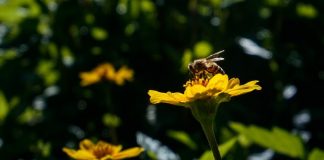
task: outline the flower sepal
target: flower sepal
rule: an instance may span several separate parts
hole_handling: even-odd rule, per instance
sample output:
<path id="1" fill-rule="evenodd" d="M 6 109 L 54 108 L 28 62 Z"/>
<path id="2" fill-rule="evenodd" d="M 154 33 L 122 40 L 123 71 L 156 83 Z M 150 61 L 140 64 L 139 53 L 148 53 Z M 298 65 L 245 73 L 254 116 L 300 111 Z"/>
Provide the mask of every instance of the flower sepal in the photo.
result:
<path id="1" fill-rule="evenodd" d="M 217 110 L 219 106 L 221 103 L 230 101 L 231 97 L 229 94 L 225 93 L 220 93 L 218 96 L 209 98 L 210 99 L 200 99 L 193 102 L 191 104 L 190 108 L 194 117 L 201 123 L 202 121 L 211 120 L 213 121 L 216 115 Z"/>

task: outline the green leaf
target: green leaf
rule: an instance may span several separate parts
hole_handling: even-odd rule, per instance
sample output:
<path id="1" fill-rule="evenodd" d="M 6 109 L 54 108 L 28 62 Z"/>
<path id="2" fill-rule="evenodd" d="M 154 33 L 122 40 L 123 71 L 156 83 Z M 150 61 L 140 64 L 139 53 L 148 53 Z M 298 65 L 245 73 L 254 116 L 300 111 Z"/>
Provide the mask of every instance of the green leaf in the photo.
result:
<path id="1" fill-rule="evenodd" d="M 108 33 L 105 29 L 97 27 L 94 27 L 91 31 L 91 35 L 95 38 L 93 39 L 100 40 L 104 40 L 108 38 Z"/>
<path id="2" fill-rule="evenodd" d="M 275 127 L 270 131 L 266 129 L 256 126 L 252 125 L 248 127 L 243 126 L 242 124 L 234 123 L 235 124 L 231 124 L 232 129 L 233 129 L 243 135 L 248 139 L 254 143 L 263 147 L 272 149 L 273 150 L 279 153 L 295 158 L 302 158 L 304 155 L 304 150 L 302 142 L 300 138 L 296 135 L 294 135 L 280 128 L 276 127 Z"/>
<path id="3" fill-rule="evenodd" d="M 47 86 L 52 85 L 55 83 L 56 83 L 60 76 L 59 72 L 56 70 L 55 69 L 55 61 L 49 60 L 41 60 L 38 65 L 36 69 L 36 73 L 41 77 L 44 79 L 45 83 Z"/>
<path id="4" fill-rule="evenodd" d="M 317 148 L 313 149 L 310 153 L 308 157 L 308 160 L 324 160 L 324 151 Z"/>
<path id="5" fill-rule="evenodd" d="M 38 122 L 43 118 L 43 114 L 42 111 L 35 109 L 32 107 L 27 107 L 22 114 L 18 116 L 17 121 L 22 124 L 28 124 L 26 123 L 32 124 Z"/>
<path id="6" fill-rule="evenodd" d="M 63 46 L 61 49 L 62 58 L 63 64 L 67 65 L 68 66 L 72 65 L 74 62 L 74 58 L 73 54 L 70 49 L 66 46 Z"/>
<path id="7" fill-rule="evenodd" d="M 230 127 L 234 130 L 239 133 L 244 133 L 247 129 L 247 127 L 240 123 L 232 122 L 230 123 Z M 251 142 L 250 138 L 249 140 L 246 136 L 243 135 L 245 134 L 240 134 L 238 137 L 238 141 L 241 145 L 246 147 L 250 146 L 252 142 Z"/>
<path id="8" fill-rule="evenodd" d="M 226 142 L 220 145 L 219 148 L 220 153 L 222 157 L 225 157 L 226 155 L 234 145 L 237 141 L 238 139 L 239 138 L 235 137 L 233 138 L 232 138 Z M 214 158 L 213 154 L 211 150 L 208 150 L 204 152 L 199 159 L 200 160 L 209 160 L 214 159 Z"/>
<path id="9" fill-rule="evenodd" d="M 49 142 L 45 142 L 41 140 L 38 140 L 36 145 L 38 153 L 39 151 L 43 157 L 49 157 L 51 152 L 51 144 Z"/>
<path id="10" fill-rule="evenodd" d="M 0 123 L 2 123 L 5 119 L 9 111 L 10 110 L 9 105 L 7 101 L 5 96 L 1 90 L 0 91 Z"/>
<path id="11" fill-rule="evenodd" d="M 220 153 L 223 158 L 226 154 L 227 154 L 237 141 L 239 139 L 236 137 L 233 138 L 224 143 L 219 146 Z"/>
<path id="12" fill-rule="evenodd" d="M 207 150 L 209 151 L 205 151 L 199 159 L 200 160 L 213 160 L 214 158 L 213 154 L 211 150 Z"/>
<path id="13" fill-rule="evenodd" d="M 114 127 L 112 128 L 119 127 L 121 124 L 121 119 L 116 115 L 108 113 L 107 113 L 103 115 L 102 120 L 104 125 L 108 127 Z"/>
<path id="14" fill-rule="evenodd" d="M 188 73 L 188 64 L 191 62 L 192 58 L 192 52 L 188 49 L 186 49 L 183 54 L 182 58 L 182 62 L 181 71 L 184 73 Z"/>
<path id="15" fill-rule="evenodd" d="M 212 53 L 213 52 L 213 48 L 211 44 L 207 41 L 201 41 L 197 43 L 196 43 L 194 47 L 194 53 L 196 57 L 206 57 Z"/>
<path id="16" fill-rule="evenodd" d="M 286 153 L 292 157 L 297 157 L 302 158 L 304 155 L 304 147 L 302 142 L 300 138 L 296 135 L 290 133 L 285 130 L 282 129 L 277 127 L 273 127 L 272 131 L 275 136 L 275 140 L 278 142 L 282 142 L 280 143 L 275 143 L 277 144 L 278 152 Z"/>
<path id="17" fill-rule="evenodd" d="M 247 130 L 247 127 L 240 123 L 235 122 L 231 122 L 230 125 L 230 127 L 234 130 L 239 133 L 242 133 Z"/>
<path id="18" fill-rule="evenodd" d="M 302 17 L 309 18 L 315 18 L 317 15 L 318 14 L 316 8 L 313 6 L 308 4 L 304 4 L 300 3 L 301 4 L 297 4 L 296 9 L 297 14 Z"/>
<path id="19" fill-rule="evenodd" d="M 9 0 L 7 1 L 0 1 L 0 11 L 1 9 L 0 16 L 0 21 L 8 25 L 15 25 L 19 23 L 25 18 L 34 18 L 40 15 L 41 11 L 40 7 L 35 0 Z"/>
<path id="20" fill-rule="evenodd" d="M 149 0 L 142 0 L 141 3 L 141 10 L 145 12 L 152 13 L 156 12 L 155 11 L 155 7 L 153 2 Z"/>
<path id="21" fill-rule="evenodd" d="M 168 131 L 167 134 L 170 137 L 177 140 L 178 141 L 184 144 L 190 148 L 194 150 L 195 149 L 197 149 L 197 145 L 196 144 L 190 137 L 186 132 L 180 131 L 176 131 L 170 130 L 172 131 Z"/>

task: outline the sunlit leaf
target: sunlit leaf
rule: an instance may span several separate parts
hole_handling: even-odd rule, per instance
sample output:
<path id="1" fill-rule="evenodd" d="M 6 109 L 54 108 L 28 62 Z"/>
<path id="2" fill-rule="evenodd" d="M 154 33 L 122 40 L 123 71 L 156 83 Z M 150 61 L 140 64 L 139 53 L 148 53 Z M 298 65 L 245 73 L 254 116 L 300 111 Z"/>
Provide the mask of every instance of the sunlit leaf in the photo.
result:
<path id="1" fill-rule="evenodd" d="M 238 123 L 232 123 L 231 125 L 232 129 L 233 129 L 246 137 L 251 141 L 254 143 L 266 148 L 269 148 L 279 153 L 295 158 L 302 158 L 304 154 L 304 152 L 303 145 L 301 139 L 297 136 L 277 127 L 275 127 L 270 131 L 266 129 L 252 125 L 248 127 L 243 126 L 245 125 L 241 125 Z"/>
<path id="2" fill-rule="evenodd" d="M 168 136 L 173 138 L 189 147 L 189 148 L 193 149 L 197 149 L 197 145 L 196 144 L 190 137 L 186 132 L 180 131 L 176 131 L 170 130 L 172 131 L 168 131 L 167 134 Z"/>
<path id="3" fill-rule="evenodd" d="M 216 8 L 219 8 L 221 4 L 222 0 L 210 0 L 211 4 Z"/>
<path id="4" fill-rule="evenodd" d="M 128 24 L 125 28 L 125 34 L 128 36 L 132 35 L 135 31 L 137 27 L 136 24 L 137 23 L 132 23 Z"/>
<path id="5" fill-rule="evenodd" d="M 245 136 L 242 134 L 241 133 L 238 137 L 238 141 L 241 145 L 245 147 L 249 147 L 253 142 Z"/>
<path id="6" fill-rule="evenodd" d="M 209 151 L 205 151 L 199 159 L 200 160 L 213 160 L 214 158 L 213 154 L 211 150 L 207 150 Z"/>
<path id="7" fill-rule="evenodd" d="M 150 13 L 155 12 L 155 6 L 153 2 L 149 0 L 142 0 L 141 3 L 141 7 L 142 11 Z"/>
<path id="8" fill-rule="evenodd" d="M 130 13 L 131 17 L 136 18 L 139 16 L 140 12 L 140 1 L 138 1 L 130 0 L 129 5 L 130 3 L 130 7 L 128 7 L 132 9 L 130 9 Z"/>
<path id="9" fill-rule="evenodd" d="M 261 8 L 259 11 L 259 14 L 261 18 L 265 19 L 270 17 L 272 13 L 272 12 L 269 8 L 263 7 L 265 8 Z"/>
<path id="10" fill-rule="evenodd" d="M 19 116 L 17 120 L 18 120 L 19 123 L 26 124 L 33 124 L 39 122 L 43 116 L 43 115 L 42 111 L 38 110 L 35 109 L 31 107 L 27 107 L 23 113 Z"/>
<path id="11" fill-rule="evenodd" d="M 310 153 L 308 157 L 308 160 L 324 160 L 324 151 L 317 148 L 313 149 Z"/>
<path id="12" fill-rule="evenodd" d="M 158 160 L 157 156 L 154 152 L 150 151 L 148 151 L 146 152 L 148 156 L 150 159 L 151 160 Z"/>
<path id="13" fill-rule="evenodd" d="M 232 148 L 237 141 L 238 140 L 237 137 L 235 137 L 229 140 L 224 143 L 223 143 L 219 146 L 219 150 L 222 157 L 224 157 Z"/>
<path id="14" fill-rule="evenodd" d="M 91 31 L 91 35 L 92 35 L 94 39 L 99 40 L 104 40 L 108 38 L 108 33 L 105 29 L 97 27 L 93 28 Z"/>
<path id="15" fill-rule="evenodd" d="M 211 8 L 208 6 L 203 5 L 199 5 L 198 7 L 198 11 L 200 15 L 206 16 L 210 16 L 212 12 L 211 13 Z"/>
<path id="16" fill-rule="evenodd" d="M 5 119 L 10 110 L 9 105 L 5 96 L 1 90 L 0 91 L 0 123 L 2 123 Z"/>
<path id="17" fill-rule="evenodd" d="M 191 62 L 192 58 L 192 52 L 188 49 L 186 49 L 183 54 L 182 59 L 182 64 L 181 71 L 187 73 L 188 71 L 188 64 Z"/>
<path id="18" fill-rule="evenodd" d="M 86 14 L 85 17 L 85 22 L 88 24 L 93 24 L 95 20 L 95 16 L 92 14 Z"/>
<path id="19" fill-rule="evenodd" d="M 61 49 L 62 58 L 63 64 L 65 64 L 67 66 L 71 66 L 74 62 L 74 58 L 73 54 L 70 49 L 66 46 L 63 46 Z"/>
<path id="20" fill-rule="evenodd" d="M 37 29 L 38 33 L 42 34 L 43 35 L 47 35 L 47 36 L 52 34 L 52 33 L 49 22 L 49 17 L 45 16 L 43 16 L 40 18 L 40 22 L 38 24 Z"/>
<path id="21" fill-rule="evenodd" d="M 55 62 L 50 60 L 41 60 L 38 65 L 36 69 L 36 73 L 44 79 L 45 83 L 47 86 L 52 85 L 58 81 L 60 75 L 58 71 L 54 69 L 55 65 Z"/>
<path id="22" fill-rule="evenodd" d="M 246 130 L 247 130 L 247 127 L 244 125 L 240 123 L 235 122 L 231 122 L 230 125 L 231 128 L 237 132 L 242 133 Z"/>
<path id="23" fill-rule="evenodd" d="M 41 12 L 40 8 L 36 1 L 32 0 L 6 0 L 8 1 L 1 2 L 0 5 L 0 21 L 1 21 L 8 25 L 15 25 L 19 23 L 25 18 L 38 16 Z"/>
<path id="24" fill-rule="evenodd" d="M 17 56 L 17 50 L 14 48 L 10 48 L 12 49 L 0 50 L 0 59 L 6 60 L 10 60 L 16 58 Z"/>
<path id="25" fill-rule="evenodd" d="M 103 124 L 107 126 L 108 127 L 116 127 L 120 126 L 121 122 L 120 118 L 116 115 L 108 113 L 104 114 L 102 118 Z"/>
<path id="26" fill-rule="evenodd" d="M 213 48 L 211 44 L 209 42 L 205 41 L 201 41 L 197 43 L 196 43 L 194 47 L 194 53 L 196 57 L 206 57 L 211 54 L 212 54 L 213 50 Z"/>
<path id="27" fill-rule="evenodd" d="M 297 4 L 296 9 L 297 14 L 302 17 L 309 18 L 315 18 L 317 15 L 318 14 L 316 8 L 312 5 L 308 4 L 304 4 L 300 3 L 301 4 Z"/>
<path id="28" fill-rule="evenodd" d="M 283 1 L 282 3 L 282 0 L 266 0 L 266 2 L 268 5 L 277 7 L 282 5 Z"/>
<path id="29" fill-rule="evenodd" d="M 56 44 L 54 43 L 49 43 L 48 48 L 49 56 L 50 54 L 51 58 L 55 58 L 55 60 L 58 56 L 58 49 Z"/>
<path id="30" fill-rule="evenodd" d="M 51 146 L 52 145 L 48 142 L 43 142 L 42 140 L 38 140 L 40 141 L 37 141 L 37 146 L 36 146 L 38 151 L 40 152 L 43 157 L 47 157 L 50 156 Z"/>

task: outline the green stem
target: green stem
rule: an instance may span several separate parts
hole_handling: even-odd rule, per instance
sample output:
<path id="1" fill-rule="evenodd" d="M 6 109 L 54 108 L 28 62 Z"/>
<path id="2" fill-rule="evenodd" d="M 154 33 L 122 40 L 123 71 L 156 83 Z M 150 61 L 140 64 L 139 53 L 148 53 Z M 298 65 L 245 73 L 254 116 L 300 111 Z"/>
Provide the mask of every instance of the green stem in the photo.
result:
<path id="1" fill-rule="evenodd" d="M 218 146 L 214 132 L 214 125 L 213 121 L 209 121 L 208 119 L 205 121 L 200 121 L 200 123 L 203 129 L 205 135 L 207 139 L 213 153 L 215 160 L 221 160 L 221 156 L 219 151 Z"/>
<path id="2" fill-rule="evenodd" d="M 220 103 L 212 103 L 209 101 L 197 101 L 196 104 L 191 107 L 191 111 L 192 111 L 194 117 L 198 120 L 201 125 L 205 135 L 207 139 L 214 156 L 215 160 L 221 160 L 221 156 L 219 150 L 218 151 L 218 146 L 214 132 L 214 121 L 216 114 L 217 109 Z M 221 101 L 217 101 L 215 102 L 219 102 Z"/>

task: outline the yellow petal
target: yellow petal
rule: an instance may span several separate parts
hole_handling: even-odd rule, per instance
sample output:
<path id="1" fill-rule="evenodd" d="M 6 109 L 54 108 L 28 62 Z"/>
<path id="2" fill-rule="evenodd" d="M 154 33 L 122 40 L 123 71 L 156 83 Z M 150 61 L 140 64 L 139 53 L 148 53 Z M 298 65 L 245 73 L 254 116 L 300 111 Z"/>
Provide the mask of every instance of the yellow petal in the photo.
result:
<path id="1" fill-rule="evenodd" d="M 236 86 L 240 85 L 240 80 L 237 78 L 231 78 L 228 83 L 227 89 L 230 89 L 235 87 Z"/>
<path id="2" fill-rule="evenodd" d="M 176 105 L 181 106 L 186 106 L 186 104 L 188 100 L 184 95 L 184 94 L 178 92 L 174 93 L 169 92 L 165 93 L 160 92 L 153 90 L 149 90 L 148 93 L 150 97 L 150 102 L 154 104 L 160 103 L 164 103 Z"/>
<path id="3" fill-rule="evenodd" d="M 66 148 L 64 146 L 63 151 L 67 154 L 71 157 L 71 158 L 79 160 L 94 160 L 96 159 L 95 155 L 94 155 L 90 152 L 86 150 L 77 150 L 77 151 L 72 149 Z"/>
<path id="4" fill-rule="evenodd" d="M 117 73 L 115 75 L 115 81 L 117 85 L 123 85 L 126 80 L 131 81 L 133 78 L 133 70 L 126 68 L 128 67 L 123 66 L 123 67 L 119 69 Z"/>
<path id="5" fill-rule="evenodd" d="M 217 74 L 211 78 L 208 83 L 207 86 L 208 89 L 216 89 L 220 91 L 224 91 L 227 88 L 228 84 L 228 77 L 225 73 L 224 75 L 222 74 Z"/>
<path id="6" fill-rule="evenodd" d="M 250 92 L 254 90 L 261 90 L 261 86 L 255 84 L 259 81 L 255 80 L 253 81 L 251 81 L 243 85 L 235 86 L 234 88 L 230 89 L 229 89 L 225 92 L 229 94 L 232 96 L 236 96 L 244 94 Z"/>
<path id="7" fill-rule="evenodd" d="M 115 80 L 116 74 L 116 73 L 115 69 L 113 65 L 109 63 L 106 63 L 105 65 L 106 73 L 105 77 L 109 80 L 113 80 L 111 81 Z"/>
<path id="8" fill-rule="evenodd" d="M 194 86 L 190 86 L 186 87 L 186 89 L 184 93 L 184 95 L 188 98 L 194 100 L 192 99 L 197 99 L 201 98 L 202 94 L 203 96 L 207 89 L 207 88 L 202 85 L 192 85 Z"/>
<path id="9" fill-rule="evenodd" d="M 128 80 L 132 80 L 134 72 L 132 72 L 134 71 L 130 69 L 125 66 L 124 66 L 120 68 L 118 72 L 118 74 L 124 78 L 124 79 Z"/>
<path id="10" fill-rule="evenodd" d="M 122 145 L 119 145 L 115 146 L 114 144 L 112 154 L 114 154 L 120 152 L 122 149 Z"/>
<path id="11" fill-rule="evenodd" d="M 95 145 L 96 144 L 92 144 L 94 143 L 88 139 L 85 139 L 81 141 L 79 145 L 79 148 L 84 150 L 88 150 L 93 148 Z"/>
<path id="12" fill-rule="evenodd" d="M 81 74 L 80 72 L 81 84 L 82 86 L 86 86 L 99 82 L 101 79 L 100 75 L 97 74 L 93 72 L 82 72 Z"/>
<path id="13" fill-rule="evenodd" d="M 109 66 L 113 66 L 109 63 L 104 63 L 99 65 L 91 72 L 94 72 L 99 75 L 102 76 L 104 76 L 107 71 L 107 68 L 109 68 Z"/>
<path id="14" fill-rule="evenodd" d="M 127 149 L 112 156 L 112 159 L 115 160 L 129 158 L 137 156 L 144 151 L 144 149 L 140 147 L 132 147 L 134 148 Z M 106 160 L 108 159 L 104 159 L 102 160 Z"/>

